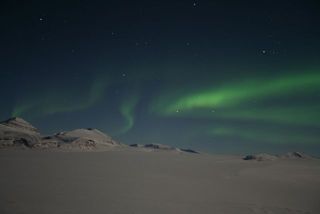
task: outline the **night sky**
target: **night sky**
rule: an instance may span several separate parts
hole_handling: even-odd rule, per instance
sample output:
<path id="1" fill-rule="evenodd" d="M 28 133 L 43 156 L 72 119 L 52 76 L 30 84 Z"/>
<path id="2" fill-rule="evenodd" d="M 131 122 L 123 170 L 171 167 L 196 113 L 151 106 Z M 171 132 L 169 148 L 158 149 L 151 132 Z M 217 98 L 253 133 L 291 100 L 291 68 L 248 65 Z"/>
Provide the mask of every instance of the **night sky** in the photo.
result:
<path id="1" fill-rule="evenodd" d="M 0 46 L 0 94 L 1 98 L 0 113 L 1 121 L 14 116 L 25 118 L 45 134 L 52 134 L 58 131 L 92 127 L 99 129 L 124 143 L 159 143 L 217 153 L 283 152 L 299 151 L 320 155 L 320 4 L 316 1 L 298 0 L 276 1 L 224 1 L 204 0 L 194 1 L 184 0 L 114 1 L 11 1 L 2 1 L 0 7 L 1 23 Z"/>

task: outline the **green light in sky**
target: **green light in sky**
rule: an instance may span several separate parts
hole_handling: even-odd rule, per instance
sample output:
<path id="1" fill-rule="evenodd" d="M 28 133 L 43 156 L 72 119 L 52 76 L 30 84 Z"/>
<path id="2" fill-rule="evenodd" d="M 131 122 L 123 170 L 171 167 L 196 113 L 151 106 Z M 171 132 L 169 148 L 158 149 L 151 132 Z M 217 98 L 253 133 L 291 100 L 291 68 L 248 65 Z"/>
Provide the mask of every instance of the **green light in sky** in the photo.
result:
<path id="1" fill-rule="evenodd" d="M 287 76 L 276 79 L 252 79 L 245 82 L 235 84 L 231 86 L 227 85 L 216 89 L 209 89 L 178 95 L 175 97 L 171 95 L 160 97 L 158 102 L 154 102 L 152 108 L 155 112 L 161 115 L 180 117 L 203 118 L 219 118 L 230 119 L 253 120 L 263 120 L 277 123 L 314 124 L 319 124 L 320 118 L 320 106 L 309 106 L 313 104 L 303 105 L 303 101 L 300 101 L 300 106 L 291 105 L 283 107 L 279 107 L 275 102 L 270 103 L 265 106 L 261 106 L 255 107 L 250 100 L 264 100 L 277 97 L 295 97 L 297 94 L 307 96 L 310 91 L 320 91 L 320 74 L 315 73 L 304 73 L 297 75 Z"/>
<path id="2" fill-rule="evenodd" d="M 319 89 L 320 85 L 320 75 L 317 71 L 312 73 L 305 73 L 285 76 L 275 79 L 264 79 L 260 78 L 256 79 L 252 79 L 231 85 L 223 86 L 219 88 L 209 88 L 205 90 L 196 91 L 189 93 L 179 95 L 175 97 L 168 96 L 160 97 L 158 101 L 153 104 L 152 109 L 156 112 L 165 115 L 174 115 L 177 111 L 191 111 L 195 109 L 208 108 L 231 108 L 240 104 L 244 104 L 253 99 L 260 98 L 268 98 L 277 96 L 290 95 L 297 93 L 302 93 L 314 89 Z"/>
<path id="3" fill-rule="evenodd" d="M 34 106 L 34 104 L 30 103 L 26 104 L 17 105 L 15 106 L 12 112 L 12 116 L 14 117 L 18 117 L 23 115 L 26 112 L 30 111 Z"/>
<path id="4" fill-rule="evenodd" d="M 216 109 L 202 109 L 190 111 L 178 111 L 174 114 L 176 118 L 211 119 L 236 120 L 247 121 L 264 122 L 268 122 L 280 124 L 301 125 L 320 125 L 320 106 L 309 106 L 305 106 L 295 107 L 297 106 L 280 107 L 274 106 L 269 108 L 263 107 L 251 107 L 243 108 L 245 107 L 234 109 L 233 108 L 214 110 Z"/>
<path id="5" fill-rule="evenodd" d="M 131 96 L 124 99 L 120 107 L 120 112 L 123 117 L 125 121 L 125 123 L 123 127 L 120 131 L 119 134 L 123 134 L 129 131 L 134 125 L 134 111 L 139 99 L 140 98 L 136 95 L 131 95 Z"/>
<path id="6" fill-rule="evenodd" d="M 257 108 L 248 110 L 234 110 L 216 113 L 215 117 L 218 118 L 229 119 L 248 120 L 263 121 L 276 123 L 296 125 L 320 125 L 320 106 L 309 106 L 297 107 L 291 106 L 286 108 L 282 107 L 282 108 L 275 107 L 267 109 L 265 108 Z"/>
<path id="7" fill-rule="evenodd" d="M 35 116 L 35 117 L 49 115 L 57 113 L 79 111 L 84 110 L 89 108 L 95 105 L 103 96 L 107 85 L 107 81 L 102 78 L 97 78 L 92 84 L 87 93 L 80 94 L 76 93 L 69 92 L 68 90 L 58 89 L 51 91 L 47 91 L 40 94 L 38 98 L 34 97 L 28 100 L 26 100 L 20 104 L 15 106 L 12 112 L 12 116 L 17 117 L 28 115 Z"/>
<path id="8" fill-rule="evenodd" d="M 261 128 L 253 127 L 255 128 L 233 127 L 219 127 L 208 131 L 212 136 L 219 137 L 237 139 L 256 142 L 257 143 L 262 142 L 267 142 L 277 144 L 319 144 L 320 142 L 319 137 L 313 133 L 310 133 L 303 131 L 296 132 L 291 130 L 287 130 L 272 128 Z"/>

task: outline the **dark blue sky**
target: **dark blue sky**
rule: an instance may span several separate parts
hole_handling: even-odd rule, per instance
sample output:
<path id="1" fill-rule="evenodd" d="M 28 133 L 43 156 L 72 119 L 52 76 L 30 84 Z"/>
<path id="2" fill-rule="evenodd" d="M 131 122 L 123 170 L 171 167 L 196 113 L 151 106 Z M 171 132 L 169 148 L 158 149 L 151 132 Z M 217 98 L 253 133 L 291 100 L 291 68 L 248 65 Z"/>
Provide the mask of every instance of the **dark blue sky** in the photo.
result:
<path id="1" fill-rule="evenodd" d="M 126 143 L 161 143 L 213 152 L 239 153 L 254 152 L 279 152 L 297 150 L 320 155 L 320 86 L 320 38 L 320 4 L 316 1 L 175 1 L 92 1 L 4 1 L 1 5 L 0 64 L 1 94 L 0 118 L 4 120 L 12 116 L 22 117 L 35 125 L 45 134 L 84 127 L 95 127 Z"/>

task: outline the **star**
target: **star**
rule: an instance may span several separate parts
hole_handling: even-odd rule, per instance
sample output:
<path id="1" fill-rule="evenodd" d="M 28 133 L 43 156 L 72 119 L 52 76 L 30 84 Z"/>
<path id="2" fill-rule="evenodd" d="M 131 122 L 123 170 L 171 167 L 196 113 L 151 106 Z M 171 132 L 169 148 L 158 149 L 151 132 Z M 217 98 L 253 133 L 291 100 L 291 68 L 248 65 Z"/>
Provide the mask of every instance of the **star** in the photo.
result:
<path id="1" fill-rule="evenodd" d="M 194 2 L 193 5 L 195 8 L 197 6 L 197 2 Z"/>
<path id="2" fill-rule="evenodd" d="M 124 73 L 123 72 L 122 77 L 126 77 L 126 73 Z"/>
<path id="3" fill-rule="evenodd" d="M 39 19 L 40 21 L 44 21 L 44 18 L 40 17 Z"/>
<path id="4" fill-rule="evenodd" d="M 262 52 L 261 50 L 262 54 L 266 54 L 266 50 L 262 50 Z"/>

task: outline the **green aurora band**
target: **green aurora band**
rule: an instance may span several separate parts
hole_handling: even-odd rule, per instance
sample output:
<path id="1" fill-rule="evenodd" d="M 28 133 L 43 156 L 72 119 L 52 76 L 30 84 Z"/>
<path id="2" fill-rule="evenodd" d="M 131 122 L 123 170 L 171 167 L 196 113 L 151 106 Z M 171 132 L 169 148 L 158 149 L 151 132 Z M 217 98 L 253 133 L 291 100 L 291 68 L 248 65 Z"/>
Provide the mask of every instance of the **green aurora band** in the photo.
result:
<path id="1" fill-rule="evenodd" d="M 124 134 L 128 132 L 134 125 L 134 111 L 139 99 L 140 98 L 136 95 L 133 95 L 125 99 L 124 100 L 121 104 L 120 108 L 120 112 L 125 121 L 125 124 L 118 134 Z"/>
<path id="2" fill-rule="evenodd" d="M 44 94 L 40 94 L 38 99 L 34 98 L 26 101 L 19 105 L 15 106 L 12 112 L 12 117 L 19 117 L 27 115 L 34 117 L 44 116 L 51 115 L 57 113 L 71 112 L 84 110 L 89 108 L 93 106 L 102 99 L 107 85 L 106 79 L 97 78 L 93 83 L 90 88 L 88 92 L 80 95 L 76 93 L 72 93 L 62 90 L 58 90 L 46 92 Z"/>
<path id="3" fill-rule="evenodd" d="M 221 127 L 210 130 L 207 134 L 217 137 L 221 137 L 229 139 L 240 139 L 248 141 L 259 142 L 267 142 L 275 144 L 301 144 L 299 143 L 308 144 L 316 144 L 320 142 L 318 136 L 313 133 L 305 132 L 297 132 L 285 130 L 285 131 L 273 128 L 254 128 L 232 127 Z"/>
<path id="4" fill-rule="evenodd" d="M 297 125 L 303 125 L 318 126 L 320 123 L 319 119 L 320 117 L 320 106 L 315 106 L 311 107 L 307 106 L 305 107 L 300 107 L 276 108 L 268 109 L 264 108 L 247 110 L 240 110 L 228 111 L 216 114 L 217 119 L 218 118 L 230 119 L 247 120 L 262 121 L 282 124 Z"/>
<path id="5" fill-rule="evenodd" d="M 202 90 L 188 91 L 184 93 L 171 94 L 160 96 L 157 101 L 152 103 L 150 111 L 158 115 L 170 117 L 211 120 L 215 128 L 210 127 L 207 133 L 211 136 L 227 139 L 230 138 L 236 138 L 251 141 L 266 141 L 272 143 L 310 143 L 308 144 L 320 143 L 319 136 L 313 133 L 306 132 L 305 127 L 320 128 L 320 106 L 314 103 L 310 105 L 310 100 L 305 103 L 303 99 L 316 91 L 317 95 L 320 91 L 320 72 L 307 72 L 305 73 L 284 76 L 277 78 L 257 78 L 217 88 L 210 88 Z M 300 127 L 302 131 L 276 131 L 264 127 L 269 124 L 270 127 L 279 125 L 293 128 Z M 249 123 L 254 124 L 253 128 L 248 129 L 234 124 Z M 273 99 L 280 100 L 288 98 L 292 100 L 288 103 L 282 105 Z M 298 104 L 295 96 L 299 95 L 301 99 Z M 225 125 L 217 125 L 217 121 L 221 122 Z M 258 104 L 251 101 L 258 100 Z"/>
<path id="6" fill-rule="evenodd" d="M 180 110 L 175 112 L 175 114 L 169 115 L 179 118 L 186 118 L 201 119 L 205 118 L 210 119 L 240 120 L 245 121 L 256 121 L 274 123 L 280 124 L 297 125 L 304 125 L 319 126 L 320 124 L 319 117 L 320 119 L 320 106 L 309 106 L 297 107 L 291 106 L 289 107 L 274 107 L 270 108 L 262 107 L 249 107 L 244 109 L 240 108 L 236 109 L 221 109 L 217 110 L 209 109 L 196 109 L 192 111 L 184 111 Z"/>
<path id="7" fill-rule="evenodd" d="M 152 111 L 165 115 L 169 115 L 176 114 L 177 111 L 187 111 L 204 108 L 211 109 L 215 109 L 233 107 L 237 105 L 242 104 L 250 100 L 260 98 L 268 98 L 274 96 L 281 96 L 310 91 L 315 89 L 318 90 L 320 86 L 320 74 L 315 72 L 311 73 L 307 73 L 298 75 L 292 75 L 283 77 L 276 79 L 258 79 L 250 80 L 230 86 L 225 86 L 217 89 L 215 88 L 210 88 L 205 90 L 193 92 L 186 95 L 179 95 L 175 97 L 165 97 L 154 103 L 153 102 Z"/>

